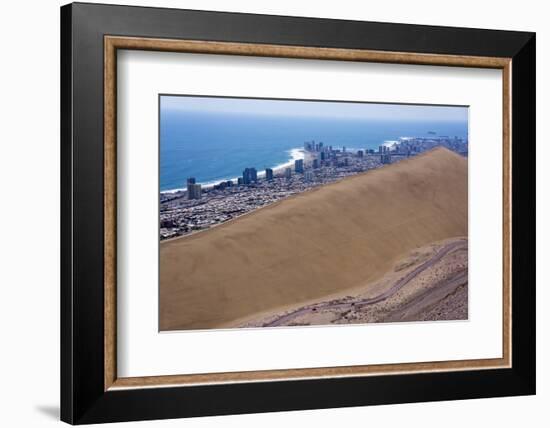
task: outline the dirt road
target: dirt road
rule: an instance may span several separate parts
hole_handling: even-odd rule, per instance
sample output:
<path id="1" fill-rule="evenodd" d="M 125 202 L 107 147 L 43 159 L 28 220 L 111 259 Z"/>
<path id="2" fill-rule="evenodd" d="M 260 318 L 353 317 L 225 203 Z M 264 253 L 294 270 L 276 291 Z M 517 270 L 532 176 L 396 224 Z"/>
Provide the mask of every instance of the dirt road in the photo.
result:
<path id="1" fill-rule="evenodd" d="M 357 301 L 349 302 L 333 303 L 332 301 L 324 302 L 300 308 L 262 325 L 265 327 L 272 327 L 284 325 L 297 317 L 326 308 L 347 310 L 377 303 L 386 299 L 393 295 L 413 279 L 425 270 L 431 267 L 438 262 L 445 256 L 452 251 L 467 244 L 463 241 L 459 241 L 448 244 L 442 248 L 432 257 L 411 271 L 399 280 L 390 288 L 383 293 L 375 297 L 362 299 Z"/>

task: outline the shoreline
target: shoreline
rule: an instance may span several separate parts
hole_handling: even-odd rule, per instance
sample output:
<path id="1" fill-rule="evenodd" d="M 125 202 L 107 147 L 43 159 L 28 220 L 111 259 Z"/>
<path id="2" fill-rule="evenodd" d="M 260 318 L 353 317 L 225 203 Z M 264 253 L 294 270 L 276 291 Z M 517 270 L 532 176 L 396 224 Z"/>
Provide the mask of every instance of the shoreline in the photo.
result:
<path id="1" fill-rule="evenodd" d="M 324 186 L 349 176 L 356 175 L 413 157 L 418 157 L 439 147 L 467 158 L 467 144 L 460 140 L 429 140 L 419 139 L 391 147 L 390 154 L 381 155 L 370 150 L 369 153 L 351 148 L 345 151 L 331 147 L 324 150 L 325 156 L 319 155 L 318 149 L 312 150 L 310 146 L 289 150 L 290 160 L 275 167 L 272 180 L 266 180 L 264 171 L 257 171 L 257 180 L 249 185 L 242 185 L 245 179 L 239 184 L 234 181 L 221 181 L 219 185 L 211 184 L 205 187 L 200 198 L 188 198 L 185 191 L 160 193 L 160 222 L 159 233 L 160 241 L 203 231 L 266 205 L 318 186 Z M 292 172 L 292 167 L 296 159 L 301 159 L 304 169 Z M 379 152 L 387 152 L 380 148 Z"/>
<path id="2" fill-rule="evenodd" d="M 284 172 L 284 168 L 293 167 L 296 160 L 302 159 L 306 159 L 306 151 L 302 148 L 294 148 L 286 151 L 290 157 L 290 159 L 284 163 L 281 163 L 274 166 L 270 167 L 273 171 L 274 174 L 278 174 Z M 208 181 L 204 183 L 196 183 L 201 185 L 203 190 L 206 189 L 210 189 L 219 184 L 228 181 L 232 181 L 236 182 L 239 176 L 234 177 L 221 179 L 213 181 Z M 171 189 L 165 190 L 160 191 L 160 194 L 173 194 L 185 191 L 185 188 L 179 188 L 175 189 Z M 258 177 L 261 178 L 265 176 L 265 170 L 257 172 Z"/>
<path id="3" fill-rule="evenodd" d="M 309 152 L 302 148 L 294 148 L 287 151 L 290 157 L 288 161 L 284 163 L 278 164 L 269 168 L 273 169 L 273 174 L 280 174 L 284 173 L 285 168 L 294 167 L 294 163 L 296 160 L 303 159 L 308 163 L 308 156 Z M 236 176 L 234 177 L 221 179 L 213 181 L 209 181 L 204 183 L 196 183 L 201 185 L 203 190 L 206 189 L 210 189 L 219 184 L 226 181 L 232 181 L 236 182 L 240 176 Z M 167 195 L 174 194 L 181 192 L 186 191 L 186 188 L 178 188 L 174 189 L 162 190 L 158 193 Z M 265 177 L 265 169 L 257 172 L 258 177 L 261 178 Z M 351 153 L 356 153 L 360 148 L 346 148 Z M 335 149 L 340 149 L 342 148 L 335 147 Z"/>

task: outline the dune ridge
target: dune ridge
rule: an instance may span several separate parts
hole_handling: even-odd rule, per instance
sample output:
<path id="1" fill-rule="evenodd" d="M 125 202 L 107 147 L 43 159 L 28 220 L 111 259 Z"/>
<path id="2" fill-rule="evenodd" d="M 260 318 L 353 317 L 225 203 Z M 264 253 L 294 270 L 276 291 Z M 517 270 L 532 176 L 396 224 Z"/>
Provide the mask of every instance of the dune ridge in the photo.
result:
<path id="1" fill-rule="evenodd" d="M 160 246 L 160 330 L 217 328 L 255 314 L 289 307 L 373 282 L 385 274 L 402 255 L 417 247 L 456 236 L 467 236 L 468 210 L 467 197 L 467 159 L 444 148 L 438 148 L 418 156 L 296 195 L 206 231 L 182 238 L 162 242 Z"/>

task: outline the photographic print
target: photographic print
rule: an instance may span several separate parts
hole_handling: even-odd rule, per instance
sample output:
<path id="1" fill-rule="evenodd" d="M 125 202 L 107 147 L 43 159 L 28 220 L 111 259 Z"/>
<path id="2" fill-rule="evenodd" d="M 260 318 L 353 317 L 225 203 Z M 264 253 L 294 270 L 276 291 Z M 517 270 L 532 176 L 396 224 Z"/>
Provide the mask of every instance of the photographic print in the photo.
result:
<path id="1" fill-rule="evenodd" d="M 200 96 L 161 94 L 159 98 L 160 190 L 159 215 L 159 327 L 160 331 L 334 325 L 419 321 L 468 320 L 468 106 L 462 106 Z"/>
<path id="2" fill-rule="evenodd" d="M 531 395 L 536 393 L 535 156 L 536 36 L 528 32 L 433 26 L 77 3 L 61 7 L 61 91 L 60 356 L 61 420 L 74 424 L 117 422 L 430 401 Z"/>

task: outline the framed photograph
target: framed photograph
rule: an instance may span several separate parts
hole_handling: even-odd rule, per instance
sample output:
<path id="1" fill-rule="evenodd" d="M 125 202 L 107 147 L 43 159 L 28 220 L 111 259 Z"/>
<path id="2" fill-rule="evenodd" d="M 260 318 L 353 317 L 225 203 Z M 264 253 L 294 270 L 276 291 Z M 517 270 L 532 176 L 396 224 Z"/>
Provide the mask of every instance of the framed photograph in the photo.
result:
<path id="1" fill-rule="evenodd" d="M 61 7 L 61 190 L 62 194 L 61 371 L 61 418 L 75 424 L 535 394 L 535 37 L 532 33 L 76 3 Z"/>

